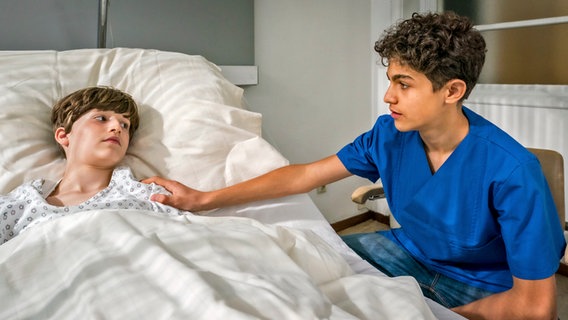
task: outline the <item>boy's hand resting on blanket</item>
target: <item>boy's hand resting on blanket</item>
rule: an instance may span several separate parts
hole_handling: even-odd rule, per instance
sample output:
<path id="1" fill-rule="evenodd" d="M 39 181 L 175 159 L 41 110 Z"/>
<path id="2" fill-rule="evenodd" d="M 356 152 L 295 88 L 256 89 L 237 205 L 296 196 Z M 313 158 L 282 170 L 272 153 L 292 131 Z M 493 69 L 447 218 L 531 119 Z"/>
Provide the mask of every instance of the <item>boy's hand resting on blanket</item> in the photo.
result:
<path id="1" fill-rule="evenodd" d="M 179 182 L 162 178 L 163 177 L 154 176 L 141 181 L 148 184 L 153 183 L 163 186 L 172 195 L 156 194 L 151 195 L 150 200 L 154 201 L 177 208 L 181 210 L 190 211 L 199 211 L 208 209 L 201 205 L 206 194 L 206 193 L 190 188 Z"/>

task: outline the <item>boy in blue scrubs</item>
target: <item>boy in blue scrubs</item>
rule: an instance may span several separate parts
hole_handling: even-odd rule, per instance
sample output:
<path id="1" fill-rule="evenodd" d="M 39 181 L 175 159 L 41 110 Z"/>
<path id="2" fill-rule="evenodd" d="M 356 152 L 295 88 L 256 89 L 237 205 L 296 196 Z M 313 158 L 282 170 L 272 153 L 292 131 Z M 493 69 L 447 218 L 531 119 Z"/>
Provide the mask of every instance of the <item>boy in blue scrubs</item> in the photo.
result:
<path id="1" fill-rule="evenodd" d="M 417 279 L 425 295 L 469 318 L 502 319 L 556 319 L 556 300 L 555 273 L 566 244 L 551 195 L 537 159 L 515 140 L 494 125 L 462 105 L 475 85 L 485 59 L 485 41 L 469 20 L 451 13 L 416 15 L 388 29 L 374 46 L 387 68 L 390 85 L 384 97 L 392 114 L 380 117 L 373 128 L 330 157 L 308 164 L 286 166 L 249 181 L 216 191 L 202 192 L 191 189 L 176 182 L 155 177 L 146 181 L 164 185 L 173 195 L 156 195 L 151 199 L 189 211 L 197 211 L 305 192 L 355 174 L 375 181 L 381 178 L 390 209 L 402 228 L 375 233 L 343 237 L 347 244 L 377 268 L 392 276 L 411 275 Z"/>

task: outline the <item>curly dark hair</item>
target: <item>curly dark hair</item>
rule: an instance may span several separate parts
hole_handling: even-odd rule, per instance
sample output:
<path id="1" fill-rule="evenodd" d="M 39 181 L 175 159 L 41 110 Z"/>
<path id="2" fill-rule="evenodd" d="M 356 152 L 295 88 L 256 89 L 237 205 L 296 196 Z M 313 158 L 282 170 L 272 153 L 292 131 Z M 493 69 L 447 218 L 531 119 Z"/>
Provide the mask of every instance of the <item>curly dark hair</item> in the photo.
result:
<path id="1" fill-rule="evenodd" d="M 424 74 L 432 82 L 434 91 L 441 89 L 449 80 L 456 79 L 464 80 L 467 87 L 462 100 L 466 99 L 473 89 L 477 81 L 485 60 L 486 46 L 485 41 L 479 31 L 473 28 L 473 24 L 469 18 L 458 15 L 450 11 L 442 13 L 428 13 L 422 14 L 414 13 L 411 18 L 403 21 L 387 29 L 376 43 L 374 49 L 380 54 L 382 65 L 387 66 L 389 61 L 396 61 Z"/>

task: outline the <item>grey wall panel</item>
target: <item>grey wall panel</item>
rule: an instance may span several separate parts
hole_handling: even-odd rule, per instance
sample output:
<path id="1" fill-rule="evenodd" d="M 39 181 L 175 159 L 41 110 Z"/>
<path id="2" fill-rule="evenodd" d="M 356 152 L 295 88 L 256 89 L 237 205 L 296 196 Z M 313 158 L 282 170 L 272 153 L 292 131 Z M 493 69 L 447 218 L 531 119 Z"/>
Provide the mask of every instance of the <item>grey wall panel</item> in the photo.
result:
<path id="1" fill-rule="evenodd" d="M 203 55 L 210 60 L 218 64 L 233 65 L 254 65 L 254 11 L 253 0 L 110 0 L 108 16 L 107 47 L 128 47 L 149 48 Z M 98 0 L 1 0 L 0 5 L 0 50 L 38 50 L 43 49 L 64 50 L 84 48 L 93 48 L 97 46 Z"/>

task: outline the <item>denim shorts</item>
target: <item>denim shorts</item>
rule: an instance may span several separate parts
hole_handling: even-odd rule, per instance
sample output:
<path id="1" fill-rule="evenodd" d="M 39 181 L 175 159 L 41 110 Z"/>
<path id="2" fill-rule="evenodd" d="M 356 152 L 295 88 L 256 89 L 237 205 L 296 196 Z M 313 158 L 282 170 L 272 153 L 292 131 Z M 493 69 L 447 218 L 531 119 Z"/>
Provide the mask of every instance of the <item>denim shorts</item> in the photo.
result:
<path id="1" fill-rule="evenodd" d="M 380 233 L 385 231 L 380 231 L 375 233 L 354 234 L 341 237 L 346 244 L 353 249 L 356 253 L 375 267 L 387 275 L 392 277 L 399 276 L 411 276 L 415 278 L 420 286 L 424 295 L 429 298 L 448 308 L 460 306 L 482 298 L 495 293 L 493 292 L 478 288 L 453 279 L 431 270 L 427 267 L 415 259 L 406 251 Z"/>

